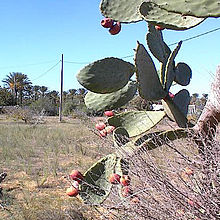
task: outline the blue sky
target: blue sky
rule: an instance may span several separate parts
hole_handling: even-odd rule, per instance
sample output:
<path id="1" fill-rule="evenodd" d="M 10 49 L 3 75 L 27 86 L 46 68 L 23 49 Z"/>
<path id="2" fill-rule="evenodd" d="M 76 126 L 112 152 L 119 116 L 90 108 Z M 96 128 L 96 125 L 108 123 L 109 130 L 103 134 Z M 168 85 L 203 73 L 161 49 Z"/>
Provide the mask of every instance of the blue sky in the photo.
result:
<path id="1" fill-rule="evenodd" d="M 133 54 L 133 50 L 136 46 L 137 40 L 146 45 L 145 37 L 147 30 L 147 26 L 145 22 L 139 22 L 134 24 L 122 25 L 122 30 L 119 35 L 111 36 L 108 32 L 108 30 L 101 27 L 100 22 L 103 17 L 99 10 L 99 6 L 100 0 L 25 0 L 2 0 L 0 3 L 0 28 L 1 32 L 0 37 L 1 46 L 0 59 L 0 81 L 5 78 L 8 73 L 13 72 L 21 72 L 27 75 L 34 85 L 43 85 L 48 86 L 50 90 L 59 90 L 60 82 L 60 63 L 49 72 L 46 72 L 61 59 L 61 54 L 64 53 L 64 90 L 80 87 L 75 77 L 77 73 L 85 64 L 76 64 L 67 62 L 89 63 L 102 58 L 111 56 L 118 57 L 122 57 Z M 190 93 L 208 93 L 217 65 L 220 64 L 220 30 L 200 37 L 196 39 L 184 42 L 180 51 L 176 59 L 177 62 L 185 62 L 192 68 L 193 74 L 191 83 L 188 87 Z M 163 31 L 165 41 L 169 44 L 192 37 L 210 30 L 220 27 L 220 19 L 210 18 L 195 28 L 185 31 L 175 31 L 167 30 Z M 174 87 L 173 92 L 178 91 L 180 87 Z M 126 58 L 127 61 L 133 62 L 133 58 Z M 170 48 L 174 49 L 175 45 Z M 1 81 L 0 85 L 4 85 Z"/>

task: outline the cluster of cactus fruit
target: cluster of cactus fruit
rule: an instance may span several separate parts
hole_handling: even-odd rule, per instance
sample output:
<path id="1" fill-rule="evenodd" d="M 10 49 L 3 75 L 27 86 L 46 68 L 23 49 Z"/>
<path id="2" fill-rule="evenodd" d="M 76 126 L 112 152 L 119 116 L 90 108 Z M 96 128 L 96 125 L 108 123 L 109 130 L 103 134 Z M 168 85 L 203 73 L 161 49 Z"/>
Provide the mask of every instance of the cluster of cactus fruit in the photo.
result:
<path id="1" fill-rule="evenodd" d="M 117 34 L 121 29 L 121 24 L 136 22 L 143 20 L 147 21 L 148 25 L 148 32 L 146 36 L 147 44 L 150 51 L 159 62 L 161 66 L 159 74 L 151 57 L 144 45 L 138 42 L 137 47 L 135 51 L 134 64 L 115 57 L 110 57 L 96 61 L 86 66 L 77 73 L 77 78 L 80 84 L 88 90 L 88 92 L 85 97 L 85 103 L 88 108 L 97 111 L 103 111 L 116 109 L 124 105 L 132 99 L 138 93 L 140 97 L 146 100 L 156 101 L 161 100 L 164 107 L 164 111 L 130 111 L 117 114 L 110 113 L 106 123 L 100 124 L 96 127 L 100 132 L 106 128 L 106 124 L 112 126 L 114 145 L 117 146 L 115 153 L 108 155 L 101 159 L 85 172 L 83 176 L 83 181 L 79 186 L 77 193 L 84 202 L 88 204 L 95 205 L 102 203 L 110 193 L 112 185 L 109 179 L 112 175 L 124 176 L 128 175 L 129 165 L 124 154 L 119 150 L 123 148 L 123 152 L 128 153 L 132 153 L 139 149 L 144 147 L 145 150 L 150 150 L 161 145 L 161 140 L 172 140 L 187 136 L 187 131 L 185 128 L 191 127 L 186 118 L 190 97 L 189 93 L 185 88 L 173 96 L 170 95 L 170 88 L 174 82 L 183 86 L 187 86 L 190 82 L 192 72 L 189 66 L 182 62 L 176 64 L 175 59 L 183 42 L 179 42 L 173 52 L 163 40 L 162 29 L 183 30 L 191 28 L 201 23 L 208 17 L 220 17 L 219 0 L 187 0 L 174 1 L 154 0 L 150 1 L 136 0 L 102 0 L 100 6 L 101 12 L 106 18 L 101 21 L 102 27 L 109 28 L 110 34 Z M 180 128 L 175 130 L 161 131 L 146 134 L 146 132 L 160 122 L 166 116 L 176 122 Z M 160 140 L 160 143 L 154 140 L 155 133 Z M 132 80 L 133 74 L 136 74 L 136 80 Z M 100 136 L 105 136 L 107 132 L 102 132 Z"/>

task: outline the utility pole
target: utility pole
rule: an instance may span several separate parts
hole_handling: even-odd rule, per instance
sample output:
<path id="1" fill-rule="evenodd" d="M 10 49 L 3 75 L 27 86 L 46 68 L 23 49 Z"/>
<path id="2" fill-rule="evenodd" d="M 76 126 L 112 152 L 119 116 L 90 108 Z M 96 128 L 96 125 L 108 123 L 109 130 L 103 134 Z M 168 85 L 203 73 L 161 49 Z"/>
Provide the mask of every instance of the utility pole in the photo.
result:
<path id="1" fill-rule="evenodd" d="M 63 97 L 63 55 L 62 53 L 61 64 L 61 77 L 60 92 L 60 98 L 59 113 L 59 122 L 63 121 L 62 120 L 62 111 Z"/>

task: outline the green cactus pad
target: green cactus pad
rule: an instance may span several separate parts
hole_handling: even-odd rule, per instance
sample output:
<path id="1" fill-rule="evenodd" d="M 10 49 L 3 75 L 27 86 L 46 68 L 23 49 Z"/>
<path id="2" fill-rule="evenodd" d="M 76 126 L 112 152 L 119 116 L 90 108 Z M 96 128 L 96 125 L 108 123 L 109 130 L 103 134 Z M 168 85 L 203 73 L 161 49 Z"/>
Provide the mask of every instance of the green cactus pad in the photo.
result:
<path id="1" fill-rule="evenodd" d="M 135 56 L 135 63 L 137 71 L 137 75 L 138 87 L 140 96 L 146 100 L 159 100 L 165 97 L 167 93 L 163 90 L 160 80 L 153 62 L 150 56 L 144 46 L 138 42 L 137 48 Z"/>
<path id="2" fill-rule="evenodd" d="M 152 150 L 163 145 L 167 141 L 174 141 L 174 140 L 187 137 L 187 136 L 189 132 L 188 130 L 180 128 L 181 129 L 162 131 L 164 132 L 156 132 L 148 134 L 141 138 L 141 140 L 137 140 L 136 142 L 138 146 L 137 150 Z"/>
<path id="3" fill-rule="evenodd" d="M 122 127 L 117 127 L 113 132 L 113 137 L 114 143 L 115 145 L 120 147 L 124 145 L 129 142 L 129 135 L 126 129 Z"/>
<path id="4" fill-rule="evenodd" d="M 102 0 L 100 4 L 100 8 L 102 15 L 108 18 L 112 18 L 113 20 L 118 21 L 122 23 L 127 23 L 136 22 L 142 20 L 142 18 L 138 11 L 139 7 L 144 0 L 119 0 L 121 1 L 115 0 Z"/>
<path id="5" fill-rule="evenodd" d="M 101 159 L 90 168 L 88 169 L 84 175 L 84 179 L 82 184 L 80 186 L 80 197 L 83 201 L 85 203 L 91 205 L 98 205 L 102 203 L 108 196 L 110 192 L 112 185 L 109 181 L 108 179 L 109 179 L 110 174 L 114 173 L 115 166 L 117 161 L 115 160 L 117 159 L 115 154 L 111 154 Z"/>
<path id="6" fill-rule="evenodd" d="M 188 111 L 188 106 L 190 102 L 190 95 L 188 91 L 189 90 L 184 89 L 175 94 L 174 98 L 173 100 L 176 105 L 177 105 L 180 110 L 185 116 L 186 118 Z"/>
<path id="7" fill-rule="evenodd" d="M 192 75 L 192 71 L 191 69 L 187 64 L 183 63 L 178 63 L 175 68 L 175 77 L 174 81 L 183 86 L 187 86 L 190 82 Z"/>
<path id="8" fill-rule="evenodd" d="M 134 65 L 121 59 L 110 57 L 111 58 L 107 58 L 100 60 L 99 60 L 88 65 L 81 69 L 77 75 L 77 79 L 82 86 L 91 91 L 97 93 L 111 93 L 116 91 L 124 87 L 128 82 L 131 76 L 133 75 L 134 71 Z"/>
<path id="9" fill-rule="evenodd" d="M 151 23 L 154 25 L 158 25 L 162 27 L 167 29 L 178 30 L 185 30 L 194 27 L 204 21 L 204 18 L 198 18 L 191 16 L 183 16 L 179 14 L 173 12 L 169 12 L 166 10 L 160 8 L 159 6 L 152 2 L 143 2 L 140 7 L 140 13 L 146 21 Z"/>
<path id="10" fill-rule="evenodd" d="M 130 112 L 125 112 L 117 115 L 108 119 L 108 123 L 113 126 L 116 127 L 122 127 L 126 129 L 129 135 L 129 137 L 133 137 L 141 134 L 152 128 L 164 118 L 165 114 L 163 111 L 128 111 Z"/>
<path id="11" fill-rule="evenodd" d="M 131 81 L 129 81 L 129 83 L 123 88 L 115 92 L 106 94 L 101 94 L 90 92 L 87 93 L 85 97 L 85 103 L 88 109 L 91 109 L 95 111 L 100 111 L 104 110 L 115 109 L 120 107 L 124 105 L 132 99 L 136 93 L 137 89 L 137 84 Z"/>
<path id="12" fill-rule="evenodd" d="M 119 174 L 120 176 L 124 175 L 128 175 L 129 165 L 128 161 L 127 161 L 124 159 L 120 157 L 117 159 L 117 162 L 115 168 L 115 173 Z"/>
<path id="13" fill-rule="evenodd" d="M 174 69 L 175 69 L 174 65 L 174 60 L 178 53 L 182 44 L 182 41 L 180 41 L 177 46 L 174 50 L 170 55 L 167 62 L 165 70 L 165 90 L 168 91 L 169 91 L 170 88 L 175 78 L 175 73 Z"/>
<path id="14" fill-rule="evenodd" d="M 170 1 L 164 0 L 154 0 L 154 2 L 160 6 L 160 7 L 166 9 L 164 10 L 175 12 L 184 15 L 188 15 L 198 17 L 205 17 L 203 18 L 210 17 L 220 17 L 220 4 L 219 0 L 177 0 L 179 1 L 173 0 L 168 0 Z"/>
<path id="15" fill-rule="evenodd" d="M 129 163 L 124 159 L 120 157 L 119 157 L 116 164 L 115 169 L 115 173 L 119 174 L 120 176 L 127 175 L 128 175 L 129 165 Z M 120 184 L 117 185 L 117 186 L 119 194 L 119 196 L 123 199 L 125 199 L 125 197 L 123 196 L 121 192 L 122 192 L 122 190 L 123 186 Z"/>
<path id="16" fill-rule="evenodd" d="M 164 63 L 167 59 L 169 56 L 171 52 L 169 48 L 163 40 L 162 32 L 155 29 L 155 26 L 150 23 L 148 23 L 148 27 L 149 31 L 147 35 L 146 36 L 147 43 L 149 48 L 151 52 L 160 62 Z"/>
<path id="17" fill-rule="evenodd" d="M 162 99 L 162 103 L 164 107 L 164 110 L 169 118 L 174 121 L 176 121 L 177 125 L 182 128 L 186 128 L 188 124 L 187 125 L 188 121 L 187 118 L 185 116 L 181 111 L 179 108 L 169 96 L 169 94 L 163 101 Z"/>

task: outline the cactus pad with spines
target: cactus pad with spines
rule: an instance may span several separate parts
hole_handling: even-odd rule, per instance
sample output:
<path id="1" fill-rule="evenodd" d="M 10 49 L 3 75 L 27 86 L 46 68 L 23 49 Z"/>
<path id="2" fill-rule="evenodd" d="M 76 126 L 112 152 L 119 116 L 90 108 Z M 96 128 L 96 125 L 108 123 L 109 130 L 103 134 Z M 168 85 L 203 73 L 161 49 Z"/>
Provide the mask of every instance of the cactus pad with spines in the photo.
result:
<path id="1" fill-rule="evenodd" d="M 162 101 L 162 105 L 163 103 L 164 110 L 169 118 L 174 121 L 176 121 L 177 125 L 182 128 L 186 128 L 187 126 L 188 121 L 184 114 L 182 112 L 179 108 L 169 96 L 169 95 L 163 100 Z"/>
<path id="2" fill-rule="evenodd" d="M 143 2 L 140 7 L 140 13 L 146 21 L 151 23 L 154 25 L 158 25 L 163 27 L 163 28 L 175 30 L 185 30 L 194 27 L 204 21 L 204 18 L 198 18 L 191 16 L 183 16 L 179 14 L 173 12 L 169 12 L 166 10 L 161 8 L 156 4 L 152 2 Z"/>
<path id="3" fill-rule="evenodd" d="M 174 141 L 174 140 L 187 137 L 189 131 L 185 129 L 179 128 L 181 129 L 170 130 L 158 132 L 156 132 L 145 135 L 146 136 L 141 138 L 143 139 L 136 141 L 138 144 L 138 145 L 136 144 L 137 151 L 138 150 L 152 150 L 163 145 L 165 142 L 170 141 Z"/>
<path id="4" fill-rule="evenodd" d="M 138 87 L 140 96 L 146 100 L 159 100 L 165 97 L 167 93 L 164 91 L 162 86 L 154 64 L 150 56 L 144 46 L 138 42 L 138 43 L 135 56 L 135 63 L 137 71 L 137 75 Z"/>
<path id="5" fill-rule="evenodd" d="M 120 146 L 118 147 L 120 147 L 124 145 L 129 142 L 129 135 L 126 129 L 122 127 L 117 127 L 113 132 L 113 140 L 116 147 Z"/>
<path id="6" fill-rule="evenodd" d="M 190 95 L 188 91 L 189 90 L 184 89 L 182 90 L 181 90 L 177 93 L 175 95 L 173 100 L 176 105 L 177 105 L 180 110 L 184 115 L 186 118 L 188 111 L 188 106 L 190 102 Z"/>
<path id="7" fill-rule="evenodd" d="M 162 32 L 158 30 L 156 30 L 155 26 L 150 23 L 148 23 L 148 27 L 149 31 L 147 35 L 146 36 L 147 43 L 150 50 L 153 55 L 162 63 L 166 61 L 169 56 L 171 52 L 169 48 L 163 40 Z"/>
<path id="8" fill-rule="evenodd" d="M 157 124 L 164 118 L 165 114 L 163 111 L 156 111 L 158 112 L 150 111 L 128 111 L 130 112 L 126 112 L 119 114 L 118 114 L 108 119 L 108 123 L 113 126 L 116 127 L 122 127 L 126 129 L 129 135 L 129 137 L 133 137 L 141 134 L 147 131 L 153 127 Z"/>
<path id="9" fill-rule="evenodd" d="M 174 60 L 178 53 L 182 44 L 182 41 L 180 41 L 177 46 L 174 50 L 170 55 L 167 62 L 165 70 L 165 90 L 168 91 L 169 91 L 170 88 L 175 78 L 175 74 L 174 67 L 175 69 L 174 64 L 175 66 L 174 61 Z"/>
<path id="10" fill-rule="evenodd" d="M 205 17 L 220 17 L 220 4 L 219 0 L 177 0 L 179 1 L 173 0 L 153 0 L 153 2 L 154 2 L 160 6 L 160 7 L 166 9 L 164 10 L 175 12 L 183 15 L 187 15 L 191 16 L 207 18 Z"/>
<path id="11" fill-rule="evenodd" d="M 175 68 L 175 77 L 174 81 L 183 86 L 187 86 L 190 82 L 192 75 L 192 71 L 190 67 L 186 64 L 181 62 L 182 63 L 178 63 Z"/>
<path id="12" fill-rule="evenodd" d="M 87 93 L 85 97 L 85 103 L 88 109 L 91 109 L 95 111 L 100 111 L 104 110 L 115 109 L 120 107 L 124 105 L 132 99 L 136 93 L 137 89 L 137 85 L 135 82 L 131 81 L 129 81 L 127 85 L 121 89 L 117 91 L 112 93 L 102 94 L 90 92 Z"/>
<path id="13" fill-rule="evenodd" d="M 128 82 L 131 76 L 133 75 L 134 71 L 134 65 L 130 63 L 118 58 L 110 57 L 111 58 L 107 58 L 96 61 L 86 66 L 82 69 L 79 72 L 76 77 L 80 84 L 90 91 L 97 93 L 109 93 L 114 92 L 124 87 Z"/>
<path id="14" fill-rule="evenodd" d="M 121 1 L 115 0 L 102 0 L 100 4 L 100 9 L 102 14 L 106 17 L 111 18 L 116 21 L 118 21 L 122 23 L 128 23 L 135 22 L 143 20 L 142 19 L 141 15 L 139 14 L 139 10 L 138 10 L 142 2 L 144 2 L 144 0 L 119 0 Z"/>
<path id="15" fill-rule="evenodd" d="M 117 159 L 115 154 L 111 154 L 101 159 L 85 172 L 84 176 L 84 180 L 80 186 L 80 197 L 83 201 L 85 203 L 91 205 L 97 205 L 102 203 L 108 196 L 110 192 L 112 185 L 109 181 L 108 179 L 109 179 L 110 174 L 114 173 L 115 166 L 117 161 L 116 159 Z"/>

